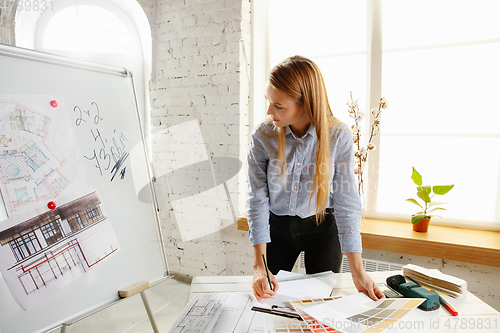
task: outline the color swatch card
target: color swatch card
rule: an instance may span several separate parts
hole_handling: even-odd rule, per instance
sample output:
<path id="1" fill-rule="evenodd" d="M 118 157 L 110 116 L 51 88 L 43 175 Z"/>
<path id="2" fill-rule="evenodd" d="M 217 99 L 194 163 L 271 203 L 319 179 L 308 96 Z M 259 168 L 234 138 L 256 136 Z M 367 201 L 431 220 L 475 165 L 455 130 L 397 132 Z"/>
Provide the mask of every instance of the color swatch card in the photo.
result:
<path id="1" fill-rule="evenodd" d="M 330 327 L 325 325 L 318 321 L 313 317 L 307 314 L 304 309 L 311 306 L 333 301 L 342 297 L 338 296 L 333 298 L 332 297 L 316 299 L 299 300 L 295 301 L 289 301 L 295 309 L 301 316 L 303 320 L 309 328 L 310 332 L 317 333 L 331 333 L 340 332 Z"/>
<path id="2" fill-rule="evenodd" d="M 352 295 L 330 302 L 324 302 L 320 304 L 303 308 L 306 313 L 324 325 L 341 332 L 354 333 L 377 333 L 393 327 L 394 323 L 399 320 L 409 312 L 420 305 L 425 299 L 402 298 L 394 299 L 382 299 L 375 302 L 362 293 Z M 330 332 L 328 331 L 317 331 L 320 332 Z"/>

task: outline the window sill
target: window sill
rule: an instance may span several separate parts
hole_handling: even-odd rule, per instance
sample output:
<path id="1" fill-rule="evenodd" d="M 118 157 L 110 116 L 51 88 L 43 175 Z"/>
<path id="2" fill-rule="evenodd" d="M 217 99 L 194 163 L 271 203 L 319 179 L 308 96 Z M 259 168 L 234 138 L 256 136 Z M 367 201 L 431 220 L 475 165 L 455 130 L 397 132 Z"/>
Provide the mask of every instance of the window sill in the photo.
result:
<path id="1" fill-rule="evenodd" d="M 368 249 L 450 260 L 490 266 L 500 267 L 500 232 L 440 226 L 430 224 L 428 233 L 413 232 L 409 222 L 399 222 L 370 219 L 365 219 L 360 231 L 362 236 L 363 248 Z M 238 230 L 248 231 L 247 216 L 243 214 L 238 217 L 237 226 Z"/>

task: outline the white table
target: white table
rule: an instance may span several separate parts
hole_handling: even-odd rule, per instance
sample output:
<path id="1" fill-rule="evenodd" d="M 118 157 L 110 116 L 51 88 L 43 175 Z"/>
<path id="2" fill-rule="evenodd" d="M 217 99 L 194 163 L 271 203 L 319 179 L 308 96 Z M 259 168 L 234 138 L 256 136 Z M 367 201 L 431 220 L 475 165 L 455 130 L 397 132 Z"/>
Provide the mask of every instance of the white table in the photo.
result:
<path id="1" fill-rule="evenodd" d="M 438 310 L 426 312 L 418 309 L 414 309 L 404 317 L 397 324 L 402 325 L 386 330 L 386 332 L 480 332 L 500 332 L 500 313 L 471 293 L 469 291 L 467 294 L 457 299 L 445 296 L 443 296 L 455 309 L 460 314 L 454 318 L 442 305 Z M 191 295 L 198 293 L 241 292 L 247 292 L 252 295 L 251 282 L 252 276 L 200 276 L 194 278 L 192 282 L 190 291 Z M 352 281 L 350 273 L 339 273 L 334 275 L 336 276 L 336 284 L 332 294 L 333 296 L 338 295 L 347 296 L 358 292 L 357 291 Z M 394 271 L 390 272 L 377 272 L 369 273 L 376 283 L 383 283 L 388 276 L 402 273 L 399 271 Z"/>

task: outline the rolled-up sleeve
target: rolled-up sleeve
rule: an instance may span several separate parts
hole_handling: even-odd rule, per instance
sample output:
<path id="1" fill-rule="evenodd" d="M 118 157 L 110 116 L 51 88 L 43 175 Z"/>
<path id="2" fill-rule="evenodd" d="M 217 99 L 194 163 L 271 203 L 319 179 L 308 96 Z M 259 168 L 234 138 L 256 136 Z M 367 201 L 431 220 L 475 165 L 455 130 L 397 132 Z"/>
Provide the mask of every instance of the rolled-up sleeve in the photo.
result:
<path id="1" fill-rule="evenodd" d="M 339 234 L 342 253 L 355 252 L 362 252 L 362 245 L 360 231 L 360 224 L 362 208 L 361 202 L 357 188 L 357 184 L 354 172 L 354 147 L 351 132 L 345 125 L 341 125 L 340 131 L 334 155 L 334 172 L 332 184 L 332 192 L 335 217 Z"/>
<path id="2" fill-rule="evenodd" d="M 251 136 L 247 158 L 248 164 L 248 184 L 246 196 L 246 211 L 249 228 L 249 240 L 252 245 L 270 242 L 269 217 L 269 197 L 267 179 L 267 168 L 269 160 L 269 156 L 264 146 L 255 135 Z"/>

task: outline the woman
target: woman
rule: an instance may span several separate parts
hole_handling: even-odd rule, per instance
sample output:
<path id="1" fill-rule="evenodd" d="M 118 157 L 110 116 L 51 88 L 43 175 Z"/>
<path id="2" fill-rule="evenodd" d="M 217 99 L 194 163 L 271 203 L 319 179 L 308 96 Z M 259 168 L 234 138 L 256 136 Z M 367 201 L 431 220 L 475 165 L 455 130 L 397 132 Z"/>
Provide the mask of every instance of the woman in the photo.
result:
<path id="1" fill-rule="evenodd" d="M 328 102 L 326 90 L 320 70 L 314 62 L 301 56 L 292 56 L 274 67 L 270 73 L 265 95 L 269 102 L 268 119 L 259 125 L 252 134 L 248 155 L 249 177 L 246 206 L 249 229 L 249 238 L 254 250 L 254 266 L 253 289 L 257 299 L 274 296 L 279 287 L 274 275 L 280 270 L 290 271 L 301 251 L 305 251 L 306 272 L 310 274 L 329 270 L 339 272 L 343 253 L 347 255 L 354 283 L 358 290 L 375 300 L 384 296 L 362 266 L 360 226 L 361 206 L 353 170 L 354 156 L 352 135 L 348 127 L 333 116 Z M 263 259 L 263 254 L 267 259 L 273 291 L 270 287 Z"/>

